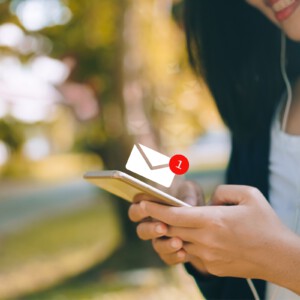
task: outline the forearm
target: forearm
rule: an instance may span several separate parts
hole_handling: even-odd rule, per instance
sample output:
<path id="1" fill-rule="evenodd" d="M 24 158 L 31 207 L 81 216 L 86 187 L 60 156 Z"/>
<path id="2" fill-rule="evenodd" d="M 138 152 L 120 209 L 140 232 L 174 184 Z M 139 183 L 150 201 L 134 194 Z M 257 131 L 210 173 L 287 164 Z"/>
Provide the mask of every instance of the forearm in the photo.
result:
<path id="1" fill-rule="evenodd" d="M 281 236 L 277 243 L 273 246 L 270 254 L 267 259 L 266 270 L 265 278 L 261 278 L 277 284 L 284 287 L 300 295 L 300 237 L 290 231 L 286 234 Z"/>

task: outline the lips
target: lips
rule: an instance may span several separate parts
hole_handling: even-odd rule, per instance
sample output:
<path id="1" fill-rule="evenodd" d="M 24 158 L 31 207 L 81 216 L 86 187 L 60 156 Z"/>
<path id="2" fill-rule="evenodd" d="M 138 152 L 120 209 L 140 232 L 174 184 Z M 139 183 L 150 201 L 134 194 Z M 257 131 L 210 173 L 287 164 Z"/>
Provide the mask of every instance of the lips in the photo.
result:
<path id="1" fill-rule="evenodd" d="M 272 10 L 273 10 L 278 21 L 282 22 L 283 21 L 287 19 L 292 15 L 299 5 L 300 4 L 300 0 L 267 0 L 268 6 L 270 6 Z"/>

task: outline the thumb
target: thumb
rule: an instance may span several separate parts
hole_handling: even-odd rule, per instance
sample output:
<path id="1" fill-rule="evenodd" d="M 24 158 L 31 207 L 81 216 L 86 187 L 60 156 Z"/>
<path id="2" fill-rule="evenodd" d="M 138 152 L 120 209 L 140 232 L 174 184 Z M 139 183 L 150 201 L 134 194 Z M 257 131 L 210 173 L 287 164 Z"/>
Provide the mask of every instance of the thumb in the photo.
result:
<path id="1" fill-rule="evenodd" d="M 222 185 L 218 186 L 213 194 L 212 199 L 211 197 L 210 205 L 238 205 L 245 204 L 254 193 L 254 191 L 259 192 L 257 189 L 249 186 L 237 185 Z"/>
<path id="2" fill-rule="evenodd" d="M 192 181 L 186 181 L 182 183 L 181 184 L 178 188 L 176 195 L 177 198 L 193 206 L 204 206 L 205 204 L 205 200 L 203 192 L 200 186 L 196 183 Z"/>

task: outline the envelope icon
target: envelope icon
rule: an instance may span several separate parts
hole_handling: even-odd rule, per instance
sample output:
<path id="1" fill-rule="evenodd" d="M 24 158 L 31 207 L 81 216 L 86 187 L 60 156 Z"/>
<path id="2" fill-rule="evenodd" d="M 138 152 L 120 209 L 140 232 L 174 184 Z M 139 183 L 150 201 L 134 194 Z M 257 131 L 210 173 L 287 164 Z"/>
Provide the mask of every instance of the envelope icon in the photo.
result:
<path id="1" fill-rule="evenodd" d="M 126 169 L 131 171 L 166 187 L 170 187 L 175 176 L 175 174 L 170 170 L 169 165 L 170 158 L 169 157 L 140 144 L 136 144 L 133 148 L 130 155 L 126 165 Z"/>

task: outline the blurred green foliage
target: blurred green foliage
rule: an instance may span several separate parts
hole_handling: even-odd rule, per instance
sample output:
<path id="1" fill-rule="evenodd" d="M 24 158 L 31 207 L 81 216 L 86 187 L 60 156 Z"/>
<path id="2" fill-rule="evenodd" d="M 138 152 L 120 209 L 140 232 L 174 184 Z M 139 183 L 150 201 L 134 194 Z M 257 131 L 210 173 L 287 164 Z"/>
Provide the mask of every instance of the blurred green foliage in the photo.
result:
<path id="1" fill-rule="evenodd" d="M 85 120 L 79 118 L 74 107 L 63 98 L 55 105 L 57 109 L 52 119 L 28 124 L 8 115 L 0 119 L 0 140 L 7 144 L 11 153 L 9 166 L 0 167 L 0 174 L 15 180 L 34 179 L 36 185 L 50 174 L 59 182 L 69 180 L 67 169 L 71 169 L 77 177 L 89 168 L 123 169 L 134 141 L 152 141 L 155 146 L 164 148 L 171 153 L 174 149 L 188 146 L 211 125 L 220 124 L 208 91 L 203 83 L 194 78 L 188 66 L 184 45 L 184 36 L 180 23 L 180 3 L 172 7 L 170 0 L 61 0 L 61 4 L 66 6 L 71 12 L 71 19 L 65 24 L 48 27 L 35 31 L 28 30 L 15 14 L 18 6 L 29 0 L 0 0 L 0 24 L 15 23 L 25 34 L 43 43 L 42 50 L 24 53 L 0 44 L 0 57 L 17 57 L 24 66 L 34 58 L 44 56 L 54 58 L 69 66 L 70 74 L 64 83 L 51 86 L 60 92 L 65 84 L 76 84 L 88 87 L 95 97 L 99 108 L 97 115 Z M 34 281 L 40 270 L 61 258 L 66 259 L 76 250 L 81 250 L 91 261 L 83 261 L 74 274 L 103 261 L 122 240 L 131 242 L 119 250 L 115 265 L 126 268 L 140 262 L 149 264 L 155 261 L 150 244 L 139 244 L 136 240 L 135 225 L 130 222 L 127 215 L 128 203 L 118 201 L 115 209 L 109 204 L 102 203 L 74 214 L 68 214 L 38 223 L 20 232 L 2 239 L 5 245 L 0 250 L 0 275 L 14 285 L 10 272 L 19 277 L 27 265 L 32 272 L 18 281 L 22 284 Z M 122 283 L 108 285 L 88 280 L 80 285 L 70 281 L 51 291 L 28 297 L 28 299 L 58 299 L 62 295 L 70 299 L 84 298 L 89 293 L 96 297 L 98 293 L 112 289 L 126 289 Z M 32 161 L 24 155 L 23 148 L 27 141 L 35 136 L 48 138 L 52 153 L 40 161 Z M 57 267 L 52 274 L 55 280 L 31 286 L 33 292 L 59 282 L 73 274 Z M 25 293 L 26 289 L 11 287 L 12 294 Z M 95 153 L 101 160 L 86 158 L 83 153 Z M 9 287 L 3 279 L 2 286 L 4 290 Z M 131 121 L 135 122 L 137 130 L 132 130 Z M 99 253 L 91 251 L 96 244 Z M 134 112 L 138 117 L 134 120 L 130 120 Z M 115 218 L 120 215 L 121 225 Z M 79 260 L 73 257 L 74 266 Z"/>
<path id="2" fill-rule="evenodd" d="M 107 157 L 107 161 L 113 161 L 110 157 L 110 152 L 105 145 L 115 138 L 109 135 L 104 116 L 107 104 L 115 103 L 122 108 L 122 26 L 124 10 L 126 1 L 115 0 L 63 1 L 68 7 L 72 15 L 71 19 L 67 24 L 44 28 L 36 32 L 30 32 L 21 23 L 13 12 L 12 5 L 16 11 L 23 0 L 5 1 L 0 5 L 0 23 L 14 23 L 23 29 L 24 33 L 34 36 L 42 37 L 50 43 L 51 52 L 45 54 L 60 60 L 70 60 L 73 65 L 68 81 L 87 85 L 94 92 L 101 110 L 99 118 L 80 123 L 77 128 L 73 149 L 77 151 L 92 151 Z M 12 151 L 17 151 L 24 142 L 24 137 L 26 129 L 10 118 L 3 118 L 0 125 L 1 134 L 0 138 L 9 145 Z M 16 56 L 25 63 L 29 59 L 41 55 L 38 53 L 22 54 L 13 49 L 0 46 L 0 56 L 12 55 Z M 43 128 L 43 124 L 35 125 Z"/>

